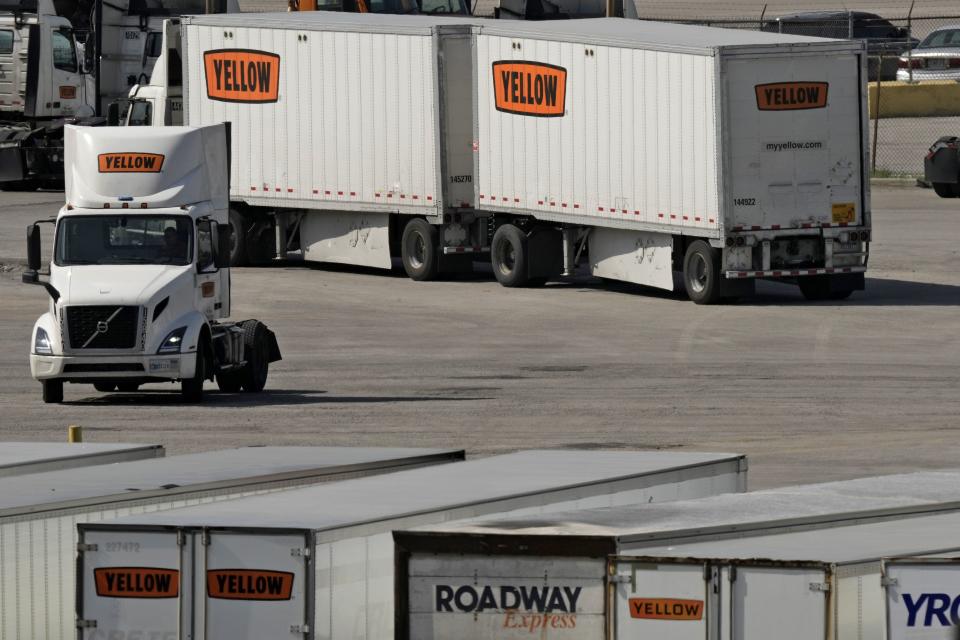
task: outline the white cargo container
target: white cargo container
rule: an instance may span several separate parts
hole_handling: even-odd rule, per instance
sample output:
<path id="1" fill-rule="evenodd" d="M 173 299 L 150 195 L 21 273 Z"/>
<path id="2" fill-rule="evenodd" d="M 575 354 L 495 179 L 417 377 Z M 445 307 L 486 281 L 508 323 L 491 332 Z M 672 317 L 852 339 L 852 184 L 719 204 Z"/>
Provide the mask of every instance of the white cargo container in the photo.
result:
<path id="1" fill-rule="evenodd" d="M 163 445 L 124 443 L 61 443 L 39 442 L 0 442 L 0 477 L 4 477 L 49 471 L 162 457 L 166 454 Z"/>
<path id="2" fill-rule="evenodd" d="M 399 448 L 305 447 L 251 447 L 10 477 L 0 480 L 0 640 L 68 639 L 76 636 L 74 617 L 75 604 L 77 524 L 125 515 L 160 511 L 305 485 L 463 459 L 463 451 Z"/>
<path id="3" fill-rule="evenodd" d="M 182 96 L 187 124 L 234 123 L 231 187 L 237 259 L 282 254 L 299 245 L 304 259 L 388 268 L 398 255 L 411 278 L 428 280 L 444 269 L 470 268 L 472 254 L 490 251 L 495 277 L 506 286 L 522 286 L 572 272 L 583 254 L 593 274 L 672 290 L 675 272 L 683 272 L 690 297 L 700 303 L 749 292 L 756 278 L 795 279 L 809 298 L 844 297 L 862 286 L 871 231 L 866 152 L 865 49 L 861 42 L 618 19 L 575 20 L 549 23 L 321 13 L 191 16 L 167 31 L 166 57 L 183 60 L 183 83 L 163 75 L 133 99 L 152 103 L 157 114 Z"/>
<path id="4" fill-rule="evenodd" d="M 421 469 L 172 512 L 80 525 L 81 549 L 78 578 L 80 639 L 144 637 L 176 637 L 197 640 L 260 640 L 265 638 L 352 639 L 391 639 L 394 634 L 394 600 L 393 529 L 518 510 L 542 514 L 563 508 L 655 502 L 745 490 L 746 459 L 729 454 L 662 452 L 528 451 L 429 469 Z"/>
<path id="5" fill-rule="evenodd" d="M 935 472 L 885 476 L 667 503 L 564 512 L 545 516 L 515 515 L 396 532 L 397 592 L 397 639 L 513 640 L 535 634 L 539 637 L 588 640 L 639 638 L 790 638 L 791 625 L 750 627 L 752 635 L 729 635 L 729 601 L 720 609 L 703 595 L 713 584 L 729 585 L 730 572 L 717 584 L 720 569 L 707 571 L 700 561 L 685 566 L 678 559 L 648 567 L 618 564 L 618 556 L 650 555 L 650 547 L 730 540 L 746 549 L 760 536 L 792 533 L 823 541 L 824 553 L 828 553 L 826 538 L 832 527 L 886 523 L 913 517 L 936 523 L 943 513 L 956 520 L 960 505 L 957 495 L 960 472 Z M 776 584 L 765 581 L 766 568 L 749 574 L 737 568 L 743 584 L 751 580 L 751 592 L 758 600 L 786 597 Z M 795 565 L 805 585 L 824 582 L 821 564 Z M 887 554 L 932 553 L 948 547 L 931 546 L 917 537 L 918 546 L 896 550 L 891 545 Z M 630 599 L 647 598 L 650 609 L 629 616 Z M 824 607 L 824 590 L 809 593 L 812 604 Z M 783 556 L 783 560 L 826 560 L 834 556 Z M 648 627 L 624 630 L 624 625 L 639 619 L 651 621 Z M 655 589 L 635 592 L 649 576 L 656 576 Z M 699 597 L 689 596 L 692 574 L 696 573 Z M 818 639 L 829 638 L 821 621 Z M 766 558 L 745 550 L 745 557 Z M 644 577 L 639 582 L 632 577 L 637 571 Z"/>

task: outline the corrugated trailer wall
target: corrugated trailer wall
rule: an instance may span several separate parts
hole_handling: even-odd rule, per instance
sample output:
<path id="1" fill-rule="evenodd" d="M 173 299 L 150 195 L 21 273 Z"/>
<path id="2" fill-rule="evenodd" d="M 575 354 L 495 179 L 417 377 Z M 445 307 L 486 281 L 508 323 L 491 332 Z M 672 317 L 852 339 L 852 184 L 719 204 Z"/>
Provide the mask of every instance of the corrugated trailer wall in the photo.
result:
<path id="1" fill-rule="evenodd" d="M 287 22 L 282 28 L 185 24 L 183 31 L 184 58 L 204 63 L 188 64 L 185 91 L 186 122 L 192 125 L 226 121 L 233 123 L 232 136 L 231 198 L 258 204 L 369 211 L 382 210 L 431 213 L 441 200 L 438 153 L 437 112 L 436 42 L 431 34 L 367 33 L 296 28 Z M 224 92 L 225 69 L 249 69 L 250 61 L 257 65 L 277 64 L 278 70 L 269 88 L 258 79 L 258 89 Z"/>
<path id="2" fill-rule="evenodd" d="M 715 58 L 711 56 L 491 35 L 480 32 L 477 36 L 476 62 L 478 105 L 477 203 L 480 208 L 531 212 L 544 219 L 563 219 L 568 215 L 607 221 L 606 226 L 642 227 L 644 223 L 704 230 L 701 235 L 714 235 L 719 222 L 717 127 L 718 108 L 715 81 Z M 504 110 L 504 101 L 497 103 L 497 84 L 506 83 L 507 103 L 525 101 L 527 89 L 522 81 L 514 87 L 509 68 L 495 65 L 506 60 L 556 66 L 565 78 L 565 104 L 557 106 L 557 114 L 532 116 Z M 537 99 L 535 85 L 531 85 L 532 98 Z"/>

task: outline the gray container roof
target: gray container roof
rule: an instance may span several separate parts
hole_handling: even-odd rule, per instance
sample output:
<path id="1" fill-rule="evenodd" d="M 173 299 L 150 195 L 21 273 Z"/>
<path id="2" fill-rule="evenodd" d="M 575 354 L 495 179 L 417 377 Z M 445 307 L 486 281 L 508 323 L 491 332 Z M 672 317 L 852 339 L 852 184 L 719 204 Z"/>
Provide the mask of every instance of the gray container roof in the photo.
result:
<path id="1" fill-rule="evenodd" d="M 111 525 L 199 526 L 243 528 L 271 527 L 323 531 L 507 500 L 550 492 L 609 484 L 618 481 L 642 481 L 663 484 L 676 481 L 678 476 L 718 472 L 717 466 L 741 468 L 745 456 L 717 453 L 531 450 L 468 461 L 458 464 L 423 468 L 299 489 L 263 496 L 122 518 L 111 521 Z"/>
<path id="2" fill-rule="evenodd" d="M 441 27 L 473 26 L 478 33 L 500 36 L 578 42 L 587 44 L 672 51 L 712 55 L 720 48 L 788 45 L 827 46 L 858 51 L 864 47 L 859 41 L 835 40 L 806 36 L 617 18 L 599 18 L 553 21 L 524 21 L 463 17 L 443 17 L 416 15 L 363 14 L 316 11 L 317 12 L 216 14 L 184 17 L 183 23 L 220 27 L 235 27 L 372 32 L 378 33 L 429 34 Z"/>
<path id="3" fill-rule="evenodd" d="M 444 533 L 449 535 L 523 537 L 532 541 L 543 540 L 556 536 L 573 536 L 611 539 L 620 551 L 632 550 L 641 545 L 649 546 L 659 541 L 675 541 L 756 535 L 769 531 L 818 526 L 830 526 L 839 522 L 942 510 L 960 509 L 960 471 L 945 471 L 890 475 L 717 496 L 698 499 L 627 507 L 589 509 L 550 514 L 541 518 L 506 517 L 478 519 L 466 522 L 420 527 L 411 535 Z"/>
<path id="4" fill-rule="evenodd" d="M 664 545 L 631 549 L 630 556 L 745 560 L 758 559 L 781 561 L 813 561 L 842 564 L 868 562 L 886 558 L 910 556 L 955 555 L 960 552 L 960 540 L 956 534 L 960 529 L 960 512 L 952 512 L 943 514 L 807 531 L 724 540 L 672 545 Z"/>
<path id="5" fill-rule="evenodd" d="M 23 473 L 22 469 L 44 465 L 62 463 L 66 466 L 85 466 L 97 464 L 96 459 L 125 453 L 146 458 L 163 456 L 165 451 L 161 445 L 155 444 L 120 443 L 0 442 L 0 476 L 15 475 Z"/>
<path id="6" fill-rule="evenodd" d="M 324 476 L 462 459 L 464 451 L 415 448 L 309 447 L 277 447 L 270 446 L 232 449 L 10 477 L 0 480 L 0 517 L 17 516 L 59 509 L 110 503 L 265 482 Z"/>

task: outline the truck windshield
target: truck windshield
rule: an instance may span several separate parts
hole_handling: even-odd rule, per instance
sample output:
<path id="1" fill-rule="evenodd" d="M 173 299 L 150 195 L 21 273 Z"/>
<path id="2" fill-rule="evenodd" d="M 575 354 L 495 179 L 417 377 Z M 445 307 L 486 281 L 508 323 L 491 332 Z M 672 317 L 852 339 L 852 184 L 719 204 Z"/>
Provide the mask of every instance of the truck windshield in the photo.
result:
<path id="1" fill-rule="evenodd" d="M 187 265 L 192 262 L 192 248 L 193 236 L 191 219 L 186 216 L 136 215 L 120 214 L 116 215 L 72 216 L 62 219 L 58 225 L 55 252 L 55 264 L 62 266 L 101 264 L 158 264 Z"/>

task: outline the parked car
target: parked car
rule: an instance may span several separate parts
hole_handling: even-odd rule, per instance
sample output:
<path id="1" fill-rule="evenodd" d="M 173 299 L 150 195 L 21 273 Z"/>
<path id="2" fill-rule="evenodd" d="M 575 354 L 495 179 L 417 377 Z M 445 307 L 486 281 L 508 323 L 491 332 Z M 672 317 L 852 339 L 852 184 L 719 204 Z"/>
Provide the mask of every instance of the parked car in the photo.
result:
<path id="1" fill-rule="evenodd" d="M 960 25 L 951 25 L 933 31 L 914 48 L 901 56 L 898 62 L 897 80 L 908 81 L 935 80 L 960 80 Z"/>
<path id="2" fill-rule="evenodd" d="M 953 198 L 960 197 L 960 138 L 953 136 L 944 136 L 937 140 L 930 148 L 924 160 L 925 180 L 932 185 L 937 195 L 943 198 Z"/>
<path id="3" fill-rule="evenodd" d="M 917 45 L 920 41 L 910 37 L 906 28 L 896 26 L 886 19 L 876 14 L 867 12 L 838 10 L 833 11 L 798 12 L 781 16 L 764 23 L 761 30 L 767 31 L 818 37 L 848 39 L 865 39 L 870 57 L 868 63 L 868 80 L 891 80 L 896 79 L 899 55 Z"/>

